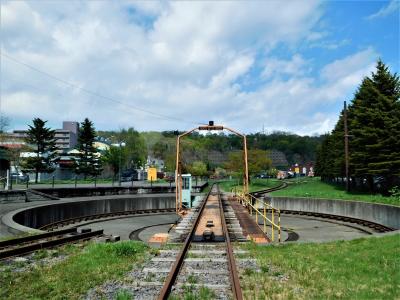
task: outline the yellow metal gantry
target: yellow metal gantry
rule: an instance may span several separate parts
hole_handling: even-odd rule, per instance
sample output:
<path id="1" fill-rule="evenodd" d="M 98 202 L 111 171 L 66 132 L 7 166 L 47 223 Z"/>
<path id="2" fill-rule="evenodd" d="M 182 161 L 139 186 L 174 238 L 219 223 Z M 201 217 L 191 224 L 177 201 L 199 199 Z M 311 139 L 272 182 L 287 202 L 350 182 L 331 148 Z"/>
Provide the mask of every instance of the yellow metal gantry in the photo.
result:
<path id="1" fill-rule="evenodd" d="M 177 137 L 176 148 L 176 166 L 175 183 L 176 189 L 175 187 L 176 197 L 176 212 L 179 213 L 182 209 L 182 178 L 181 174 L 180 151 L 180 139 L 185 136 L 197 130 L 202 131 L 220 131 L 227 130 L 234 134 L 243 138 L 244 162 L 243 190 L 247 195 L 248 189 L 248 173 L 247 150 L 247 143 L 246 136 L 230 128 L 219 125 L 215 125 L 210 120 L 209 125 L 205 125 L 197 127 L 185 132 Z"/>

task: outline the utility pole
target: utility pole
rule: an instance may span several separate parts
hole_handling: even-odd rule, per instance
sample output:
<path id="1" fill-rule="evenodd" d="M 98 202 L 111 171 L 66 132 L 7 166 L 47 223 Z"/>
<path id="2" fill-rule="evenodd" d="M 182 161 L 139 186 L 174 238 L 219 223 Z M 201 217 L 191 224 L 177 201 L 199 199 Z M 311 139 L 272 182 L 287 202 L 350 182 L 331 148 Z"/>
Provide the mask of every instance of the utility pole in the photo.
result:
<path id="1" fill-rule="evenodd" d="M 125 147 L 125 142 L 120 141 L 119 144 L 119 186 L 121 186 L 121 171 L 122 165 L 121 167 L 122 163 L 121 164 L 122 156 L 122 147 Z"/>
<path id="2" fill-rule="evenodd" d="M 348 140 L 349 134 L 348 136 L 347 117 L 347 105 L 345 100 L 344 102 L 344 111 L 343 115 L 344 125 L 344 134 L 345 154 L 345 167 L 346 185 L 346 189 L 347 193 L 350 189 L 349 181 L 349 157 L 348 144 Z"/>
<path id="3" fill-rule="evenodd" d="M 118 168 L 119 174 L 119 186 L 121 186 L 121 166 L 122 152 L 121 143 L 120 141 L 119 148 L 119 170 Z"/>

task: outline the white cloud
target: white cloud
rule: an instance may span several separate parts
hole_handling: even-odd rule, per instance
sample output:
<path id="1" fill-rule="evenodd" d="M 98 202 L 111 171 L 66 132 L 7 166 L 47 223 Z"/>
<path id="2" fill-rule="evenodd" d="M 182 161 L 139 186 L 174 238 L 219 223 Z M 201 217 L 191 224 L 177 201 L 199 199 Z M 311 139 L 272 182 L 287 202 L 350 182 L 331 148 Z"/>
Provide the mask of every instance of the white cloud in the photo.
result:
<path id="1" fill-rule="evenodd" d="M 308 63 L 300 54 L 296 54 L 290 59 L 292 60 L 287 61 L 275 58 L 271 58 L 267 60 L 262 76 L 266 78 L 272 77 L 274 76 L 278 76 L 282 74 L 286 75 L 299 76 L 303 75 L 308 72 L 307 67 Z"/>
<path id="2" fill-rule="evenodd" d="M 356 53 L 348 56 L 342 59 L 338 59 L 324 67 L 321 72 L 321 77 L 328 81 L 336 81 L 341 80 L 348 81 L 352 81 L 351 78 L 354 78 L 356 82 L 351 82 L 351 85 L 357 84 L 357 82 L 360 82 L 360 76 L 363 75 L 364 76 L 370 74 L 366 72 L 371 71 L 371 64 L 375 64 L 374 63 L 378 55 L 372 47 L 366 49 Z M 355 76 L 349 76 L 349 70 L 354 71 L 351 75 Z M 354 75 L 355 72 L 358 75 Z"/>
<path id="3" fill-rule="evenodd" d="M 325 34 L 314 29 L 323 12 L 320 1 L 308 1 L 289 1 L 282 5 L 279 1 L 249 2 L 158 2 L 57 1 L 5 2 L 2 6 L 2 35 L 7 37 L 2 44 L 2 52 L 83 88 L 119 101 L 113 102 L 85 93 L 2 57 L 2 78 L 13 78 L 28 85 L 10 84 L 7 80 L 3 81 L 2 111 L 24 125 L 35 116 L 41 116 L 57 126 L 65 119 L 82 121 L 86 116 L 93 120 L 98 128 L 109 129 L 132 126 L 142 130 L 161 130 L 194 127 L 194 123 L 212 120 L 234 126 L 245 132 L 259 130 L 262 124 L 273 129 L 289 130 L 300 133 L 324 132 L 335 120 L 330 113 L 310 113 L 310 108 L 328 105 L 352 92 L 376 55 L 371 48 L 326 65 L 321 72 L 321 81 L 311 76 L 312 63 L 299 52 L 287 60 L 268 54 L 279 45 L 294 46 L 309 38 L 309 42 L 323 39 Z M 251 91 L 244 89 L 239 82 L 246 75 L 249 81 L 261 79 L 262 83 Z M 147 114 L 135 108 L 175 117 L 188 122 L 176 121 Z M 249 75 L 253 68 L 263 63 L 260 79 Z M 13 12 L 4 19 L 5 12 Z M 15 20 L 23 20 L 16 25 Z"/>
<path id="4" fill-rule="evenodd" d="M 400 4 L 399 0 L 391 0 L 388 5 L 385 6 L 380 9 L 380 10 L 373 14 L 369 15 L 366 19 L 371 20 L 378 18 L 386 17 L 387 16 L 393 13 L 397 12 L 397 14 L 399 14 Z"/>
<path id="5" fill-rule="evenodd" d="M 228 86 L 235 80 L 240 76 L 245 74 L 253 64 L 254 60 L 251 56 L 239 56 L 232 62 L 221 72 L 213 77 L 211 81 L 211 88 L 225 88 L 228 84 Z"/>

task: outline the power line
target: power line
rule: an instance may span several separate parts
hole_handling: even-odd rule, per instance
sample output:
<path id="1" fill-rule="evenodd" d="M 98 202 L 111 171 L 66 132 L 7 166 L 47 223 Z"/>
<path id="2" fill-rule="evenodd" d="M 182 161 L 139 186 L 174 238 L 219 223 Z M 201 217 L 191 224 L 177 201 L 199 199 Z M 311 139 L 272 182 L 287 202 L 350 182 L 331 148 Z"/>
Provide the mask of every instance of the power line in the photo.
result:
<path id="1" fill-rule="evenodd" d="M 62 83 L 65 85 L 78 89 L 88 94 L 105 100 L 123 105 L 135 110 L 156 116 L 160 118 L 187 123 L 189 124 L 204 125 L 204 122 L 193 122 L 167 115 L 161 114 L 148 110 L 117 100 L 107 96 L 102 95 L 98 93 L 87 89 L 58 77 L 46 72 L 26 63 L 12 57 L 0 51 L 0 55 L 16 63 L 24 66 L 32 70 L 42 74 L 52 79 Z"/>

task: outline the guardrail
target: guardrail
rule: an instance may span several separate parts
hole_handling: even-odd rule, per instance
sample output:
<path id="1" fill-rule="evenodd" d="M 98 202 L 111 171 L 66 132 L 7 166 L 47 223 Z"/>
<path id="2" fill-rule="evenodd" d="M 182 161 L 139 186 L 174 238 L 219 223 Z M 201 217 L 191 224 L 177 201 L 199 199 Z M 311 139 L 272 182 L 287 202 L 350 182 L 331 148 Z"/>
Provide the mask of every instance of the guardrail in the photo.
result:
<path id="1" fill-rule="evenodd" d="M 280 208 L 276 208 L 265 202 L 250 194 L 239 193 L 235 193 L 235 198 L 244 206 L 249 210 L 250 215 L 256 214 L 255 215 L 256 222 L 259 227 L 259 217 L 263 218 L 263 228 L 260 227 L 265 234 L 267 231 L 267 221 L 271 227 L 271 240 L 275 242 L 275 230 L 279 231 L 278 232 L 278 242 L 281 242 L 281 226 L 280 222 L 281 216 Z M 271 218 L 267 218 L 267 210 L 271 210 Z M 278 215 L 278 223 L 275 222 L 275 213 L 279 214 Z"/>

